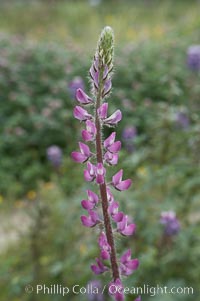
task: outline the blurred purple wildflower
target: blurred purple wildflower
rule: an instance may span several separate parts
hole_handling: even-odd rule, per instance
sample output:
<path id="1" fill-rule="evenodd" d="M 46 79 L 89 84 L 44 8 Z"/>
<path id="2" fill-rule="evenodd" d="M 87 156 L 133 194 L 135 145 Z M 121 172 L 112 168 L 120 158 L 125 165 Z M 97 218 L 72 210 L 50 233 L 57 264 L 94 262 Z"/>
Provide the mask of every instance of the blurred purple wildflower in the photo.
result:
<path id="1" fill-rule="evenodd" d="M 77 90 L 77 89 L 81 88 L 80 89 L 84 90 L 85 87 L 83 79 L 79 76 L 76 76 L 76 78 L 75 76 L 71 82 L 69 82 L 68 88 L 70 95 L 74 98 L 75 98 Z"/>
<path id="2" fill-rule="evenodd" d="M 87 295 L 88 301 L 105 301 L 104 297 L 102 293 L 102 286 L 101 281 L 97 280 L 93 280 L 89 281 L 87 285 L 88 287 Z"/>
<path id="3" fill-rule="evenodd" d="M 189 125 L 189 118 L 186 112 L 183 112 L 179 111 L 178 113 L 177 111 L 176 117 L 176 121 L 177 125 L 183 129 L 187 129 Z"/>
<path id="4" fill-rule="evenodd" d="M 47 156 L 48 160 L 52 163 L 53 166 L 57 168 L 61 165 L 62 159 L 62 150 L 60 149 L 61 148 L 55 145 L 53 145 L 47 148 Z"/>
<path id="5" fill-rule="evenodd" d="M 187 53 L 187 64 L 189 69 L 193 71 L 200 71 L 200 45 L 193 45 L 189 47 Z"/>
<path id="6" fill-rule="evenodd" d="M 134 139 L 137 135 L 137 131 L 136 127 L 132 126 L 126 126 L 123 130 L 122 134 L 122 138 L 124 142 L 124 145 L 127 151 L 130 153 L 134 151 Z"/>
<path id="7" fill-rule="evenodd" d="M 178 234 L 180 230 L 180 224 L 176 216 L 176 213 L 173 211 L 166 211 L 161 213 L 160 222 L 163 226 L 164 224 L 164 233 L 168 236 L 170 236 Z"/>

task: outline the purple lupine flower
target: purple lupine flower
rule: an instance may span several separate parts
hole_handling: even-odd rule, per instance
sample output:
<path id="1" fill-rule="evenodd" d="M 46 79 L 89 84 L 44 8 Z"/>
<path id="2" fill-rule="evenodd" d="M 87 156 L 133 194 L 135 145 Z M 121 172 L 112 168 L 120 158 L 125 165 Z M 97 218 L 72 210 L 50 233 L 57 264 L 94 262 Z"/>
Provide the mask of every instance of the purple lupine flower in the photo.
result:
<path id="1" fill-rule="evenodd" d="M 176 116 L 176 120 L 177 126 L 183 128 L 181 129 L 186 129 L 188 128 L 190 123 L 189 118 L 186 112 L 178 111 L 180 112 L 177 112 Z"/>
<path id="2" fill-rule="evenodd" d="M 178 234 L 180 230 L 180 224 L 176 216 L 176 213 L 173 211 L 166 211 L 161 213 L 160 222 L 164 227 L 164 233 L 169 236 L 172 236 Z"/>
<path id="3" fill-rule="evenodd" d="M 87 190 L 88 200 L 82 200 L 81 205 L 82 203 L 82 207 L 87 210 L 93 209 L 97 204 L 99 200 L 98 195 L 90 190 Z"/>
<path id="4" fill-rule="evenodd" d="M 87 168 L 88 169 L 84 170 L 84 179 L 89 182 L 93 181 L 96 177 L 96 166 L 89 162 L 87 162 Z"/>
<path id="5" fill-rule="evenodd" d="M 83 140 L 87 142 L 88 141 L 93 141 L 95 137 L 96 133 L 96 127 L 94 123 L 95 122 L 93 122 L 89 120 L 87 120 L 86 123 L 86 130 L 82 130 L 82 136 Z"/>
<path id="6" fill-rule="evenodd" d="M 61 148 L 56 145 L 53 145 L 47 148 L 47 156 L 48 160 L 52 163 L 53 166 L 57 168 L 58 167 L 61 165 L 62 159 L 62 152 Z"/>
<path id="7" fill-rule="evenodd" d="M 92 280 L 87 283 L 87 287 L 89 287 L 89 290 L 87 290 L 87 295 L 88 301 L 105 301 L 105 299 L 102 292 L 103 290 L 103 289 L 101 281 L 97 280 Z"/>
<path id="8" fill-rule="evenodd" d="M 110 271 L 112 275 L 112 279 L 109 285 L 109 292 L 115 301 L 124 301 L 124 293 L 121 278 L 124 275 L 128 276 L 137 268 L 139 263 L 137 259 L 131 259 L 131 253 L 129 249 L 122 255 L 120 260 L 117 259 L 117 254 L 115 248 L 114 237 L 113 233 L 117 232 L 124 236 L 131 236 L 135 231 L 136 225 L 131 222 L 130 218 L 119 209 L 119 203 L 115 201 L 114 197 L 111 190 L 114 188 L 119 191 L 127 190 L 131 185 L 131 179 L 122 180 L 123 173 L 122 169 L 112 176 L 112 182 L 106 182 L 108 165 L 116 165 L 118 162 L 118 153 L 121 148 L 121 141 L 115 141 L 116 136 L 116 132 L 112 132 L 109 136 L 104 139 L 102 134 L 104 127 L 116 126 L 122 117 L 122 112 L 118 109 L 108 117 L 108 103 L 104 100 L 109 96 L 112 86 L 113 54 L 113 33 L 110 27 L 106 27 L 101 34 L 90 72 L 92 92 L 92 97 L 88 96 L 83 90 L 79 89 L 76 94 L 76 98 L 80 105 L 75 107 L 74 112 L 74 117 L 79 120 L 85 122 L 85 128 L 82 132 L 82 137 L 85 142 L 90 143 L 90 147 L 79 141 L 80 152 L 72 152 L 72 157 L 76 162 L 88 164 L 84 170 L 84 177 L 85 181 L 94 183 L 99 191 L 97 194 L 91 190 L 87 190 L 88 199 L 82 200 L 81 204 L 83 209 L 87 210 L 87 215 L 81 215 L 81 221 L 84 226 L 90 228 L 95 226 L 99 227 L 100 237 L 99 235 L 98 243 L 100 250 L 100 256 L 96 259 L 96 263 L 91 265 L 92 271 L 97 275 L 105 272 Z M 101 206 L 102 218 L 98 215 Z M 82 107 L 88 104 L 88 111 Z M 117 288 L 116 292 L 113 288 Z"/>
<path id="9" fill-rule="evenodd" d="M 132 183 L 130 179 L 129 179 L 122 181 L 123 171 L 122 169 L 112 177 L 112 184 L 117 190 L 121 191 L 129 189 L 129 187 L 130 187 Z"/>
<path id="10" fill-rule="evenodd" d="M 125 140 L 129 140 L 135 138 L 137 134 L 137 130 L 136 127 L 132 126 L 126 126 L 123 130 L 122 135 L 122 139 Z"/>
<path id="11" fill-rule="evenodd" d="M 94 227 L 98 222 L 99 224 L 100 219 L 98 213 L 96 211 L 89 209 L 88 212 L 89 216 L 81 216 L 81 220 L 83 225 L 87 227 Z"/>
<path id="12" fill-rule="evenodd" d="M 110 246 L 107 241 L 107 238 L 104 232 L 101 232 L 100 237 L 99 235 L 99 239 L 98 241 L 101 252 L 101 258 L 104 260 L 106 260 L 110 258 L 111 247 Z"/>
<path id="13" fill-rule="evenodd" d="M 72 158 L 75 162 L 80 163 L 86 162 L 89 158 L 91 155 L 90 149 L 89 148 L 86 144 L 79 142 L 79 144 L 80 152 L 75 152 L 77 151 L 72 152 Z"/>
<path id="14" fill-rule="evenodd" d="M 200 45 L 193 45 L 189 47 L 187 53 L 187 64 L 189 69 L 193 71 L 200 71 Z"/>
<path id="15" fill-rule="evenodd" d="M 126 215 L 124 215 L 121 221 L 117 223 L 117 231 L 121 233 L 121 234 L 125 236 L 129 236 L 133 234 L 135 232 L 136 226 L 136 225 L 132 223 L 128 224 L 128 216 Z"/>
<path id="16" fill-rule="evenodd" d="M 101 274 L 109 270 L 108 267 L 106 267 L 103 263 L 101 259 L 97 258 L 96 259 L 97 265 L 93 264 L 92 263 L 91 268 L 94 273 L 94 274 L 99 275 L 97 274 Z"/>
<path id="17" fill-rule="evenodd" d="M 141 301 L 141 299 L 142 301 L 141 296 L 138 296 L 134 301 Z"/>
<path id="18" fill-rule="evenodd" d="M 137 131 L 136 127 L 132 126 L 127 126 L 123 129 L 122 133 L 122 137 L 124 144 L 125 147 L 128 152 L 131 153 L 133 152 L 135 147 L 134 146 L 134 140 L 137 135 Z"/>
<path id="19" fill-rule="evenodd" d="M 117 202 L 113 200 L 114 201 L 110 202 L 108 209 L 108 211 L 111 216 L 115 222 L 121 222 L 124 216 L 123 212 L 118 212 L 119 204 Z"/>
<path id="20" fill-rule="evenodd" d="M 109 286 L 108 290 L 110 295 L 117 301 L 124 301 L 124 297 L 123 286 L 121 281 L 118 277 L 117 279 L 109 284 Z"/>
<path id="21" fill-rule="evenodd" d="M 131 259 L 131 250 L 129 249 L 121 256 L 120 261 L 120 266 L 121 274 L 126 276 L 130 275 L 138 268 L 139 264 L 139 263 L 138 259 Z"/>
<path id="22" fill-rule="evenodd" d="M 68 88 L 69 92 L 73 98 L 75 98 L 77 90 L 77 89 L 81 88 L 80 89 L 84 90 L 85 87 L 83 79 L 79 76 L 77 76 L 73 78 L 73 80 L 69 83 Z"/>
<path id="23" fill-rule="evenodd" d="M 106 170 L 104 167 L 102 163 L 98 163 L 96 169 L 96 180 L 97 184 L 103 184 L 104 182 L 104 181 Z"/>
<path id="24" fill-rule="evenodd" d="M 104 154 L 104 158 L 105 162 L 109 164 L 110 165 L 116 165 L 118 162 L 118 154 L 114 153 L 114 154 L 110 152 L 107 152 Z"/>

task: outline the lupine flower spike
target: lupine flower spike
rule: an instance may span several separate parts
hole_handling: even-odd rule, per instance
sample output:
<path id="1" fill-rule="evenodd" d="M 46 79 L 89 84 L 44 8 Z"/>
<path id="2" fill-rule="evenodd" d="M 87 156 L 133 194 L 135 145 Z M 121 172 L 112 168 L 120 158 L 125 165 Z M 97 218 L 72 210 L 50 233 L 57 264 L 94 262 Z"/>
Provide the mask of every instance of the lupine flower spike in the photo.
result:
<path id="1" fill-rule="evenodd" d="M 92 96 L 88 96 L 81 88 L 77 89 L 76 96 L 78 103 L 74 110 L 74 117 L 85 124 L 85 128 L 82 131 L 82 138 L 85 143 L 79 142 L 79 151 L 72 152 L 72 157 L 75 162 L 80 163 L 85 163 L 84 176 L 85 181 L 92 182 L 97 185 L 98 193 L 87 189 L 87 199 L 81 201 L 82 208 L 87 211 L 86 215 L 81 215 L 81 221 L 84 227 L 92 227 L 99 226 L 99 232 L 98 243 L 100 251 L 95 263 L 91 264 L 91 269 L 95 275 L 100 274 L 110 271 L 111 275 L 111 280 L 108 286 L 108 291 L 110 295 L 114 300 L 119 301 L 125 300 L 122 281 L 122 276 L 128 276 L 134 272 L 138 267 L 139 263 L 138 259 L 132 259 L 130 249 L 124 252 L 118 260 L 117 256 L 114 235 L 118 235 L 129 236 L 134 234 L 136 226 L 131 222 L 131 218 L 120 210 L 119 203 L 115 201 L 112 191 L 114 189 L 121 191 L 127 190 L 131 185 L 131 179 L 123 179 L 123 171 L 122 169 L 113 175 L 110 183 L 106 179 L 106 169 L 111 165 L 116 165 L 118 162 L 118 153 L 121 148 L 121 142 L 116 140 L 116 133 L 114 130 L 104 141 L 102 134 L 104 127 L 115 127 L 122 118 L 122 112 L 118 109 L 109 116 L 108 112 L 109 110 L 107 99 L 110 93 L 112 86 L 113 54 L 114 48 L 114 41 L 113 32 L 110 27 L 105 27 L 101 33 L 96 52 L 89 72 L 91 79 L 91 90 Z M 136 300 L 141 300 L 139 296 Z M 84 144 L 89 143 L 90 145 Z"/>

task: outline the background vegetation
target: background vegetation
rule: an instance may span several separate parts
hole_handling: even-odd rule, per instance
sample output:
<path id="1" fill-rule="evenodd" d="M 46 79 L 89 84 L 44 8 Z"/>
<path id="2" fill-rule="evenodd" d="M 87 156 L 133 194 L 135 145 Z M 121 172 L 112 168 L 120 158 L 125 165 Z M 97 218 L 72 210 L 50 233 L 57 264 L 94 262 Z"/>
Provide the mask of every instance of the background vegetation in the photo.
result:
<path id="1" fill-rule="evenodd" d="M 74 86 L 83 85 L 89 94 L 88 73 L 99 32 L 107 24 L 113 26 L 116 36 L 115 67 L 113 82 L 113 91 L 110 99 L 111 111 L 119 107 L 123 113 L 123 120 L 117 129 L 118 137 L 123 143 L 119 167 L 125 168 L 125 174 L 133 179 L 134 185 L 130 192 L 120 194 L 120 204 L 125 211 L 130 211 L 137 225 L 137 234 L 127 240 L 120 240 L 117 246 L 120 254 L 123 250 L 125 245 L 133 250 L 134 256 L 140 258 L 140 269 L 124 283 L 129 287 L 147 284 L 151 286 L 185 286 L 194 288 L 194 295 L 183 295 L 143 296 L 143 300 L 148 301 L 153 299 L 167 301 L 189 300 L 198 301 L 199 292 L 200 226 L 200 160 L 199 156 L 200 146 L 200 73 L 190 69 L 187 63 L 188 47 L 199 42 L 200 34 L 199 5 L 199 1 L 116 1 L 56 1 L 1 1 L 0 14 L 0 102 L 0 216 L 1 220 L 0 239 L 0 300 L 26 301 L 49 300 L 65 300 L 61 295 L 40 295 L 25 293 L 24 289 L 27 284 L 34 285 L 44 283 L 48 286 L 56 283 L 71 287 L 76 283 L 84 286 L 94 278 L 89 266 L 97 254 L 96 233 L 80 226 L 80 216 L 82 212 L 80 202 L 85 196 L 86 185 L 82 178 L 83 167 L 71 162 L 70 155 L 71 151 L 77 148 L 77 142 L 80 137 L 80 125 L 73 119 L 72 109 L 76 103 L 74 97 Z M 160 212 L 174 210 L 181 225 L 179 233 L 169 237 L 165 236 L 160 220 Z M 63 153 L 61 164 L 58 168 L 47 158 L 47 148 L 53 145 L 59 146 Z M 126 134 L 127 128 L 134 128 L 135 134 L 131 137 Z M 68 295 L 66 300 L 80 300 L 80 296 Z M 89 300 L 87 295 L 83 295 L 81 300 Z M 102 284 L 106 283 L 106 278 L 102 277 Z M 114 173 L 115 169 L 111 169 L 110 174 Z"/>

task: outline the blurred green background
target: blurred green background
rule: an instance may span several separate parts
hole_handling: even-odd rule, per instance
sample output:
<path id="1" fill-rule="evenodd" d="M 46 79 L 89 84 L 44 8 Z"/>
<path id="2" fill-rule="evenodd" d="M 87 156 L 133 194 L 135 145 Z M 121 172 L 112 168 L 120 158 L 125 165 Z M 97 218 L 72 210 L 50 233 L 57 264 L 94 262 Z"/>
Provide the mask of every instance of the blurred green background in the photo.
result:
<path id="1" fill-rule="evenodd" d="M 193 287 L 194 294 L 171 294 L 154 296 L 144 295 L 141 300 L 184 301 L 198 301 L 200 297 L 199 285 L 200 275 L 200 155 L 200 51 L 193 58 L 189 49 L 193 45 L 200 45 L 200 2 L 193 0 L 140 0 L 115 0 L 33 1 L 1 0 L 0 5 L 0 221 L 0 301 L 83 300 L 110 300 L 106 294 L 100 299 L 86 295 L 40 295 L 25 292 L 25 285 L 47 284 L 59 284 L 70 287 L 77 283 L 85 287 L 90 280 L 99 279 L 103 285 L 107 283 L 109 276 L 95 278 L 89 267 L 98 253 L 96 230 L 81 227 L 80 215 L 84 214 L 79 202 L 86 197 L 85 190 L 90 187 L 83 179 L 83 167 L 71 161 L 70 152 L 76 149 L 80 136 L 80 123 L 73 118 L 72 110 L 76 103 L 74 96 L 75 88 L 82 87 L 89 93 L 88 73 L 100 31 L 106 25 L 112 26 L 115 33 L 115 63 L 112 93 L 110 99 L 110 112 L 120 108 L 124 117 L 117 129 L 117 138 L 123 141 L 118 168 L 110 168 L 109 176 L 122 167 L 126 178 L 130 177 L 134 181 L 130 191 L 115 195 L 122 209 L 131 215 L 137 225 L 137 232 L 133 237 L 120 239 L 117 243 L 118 254 L 131 247 L 133 256 L 140 259 L 140 269 L 123 282 L 128 286 L 156 285 L 172 287 Z M 164 227 L 160 222 L 160 214 L 166 211 L 174 211 L 181 228 L 171 235 L 166 235 Z M 49 155 L 52 146 L 57 146 L 55 155 Z M 134 300 L 133 294 L 126 299 Z"/>

